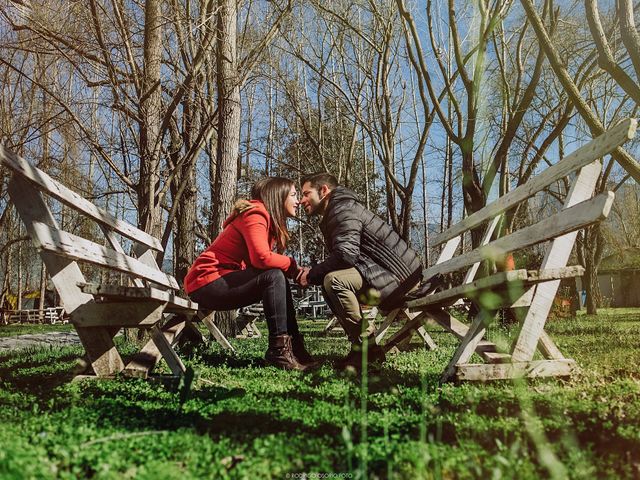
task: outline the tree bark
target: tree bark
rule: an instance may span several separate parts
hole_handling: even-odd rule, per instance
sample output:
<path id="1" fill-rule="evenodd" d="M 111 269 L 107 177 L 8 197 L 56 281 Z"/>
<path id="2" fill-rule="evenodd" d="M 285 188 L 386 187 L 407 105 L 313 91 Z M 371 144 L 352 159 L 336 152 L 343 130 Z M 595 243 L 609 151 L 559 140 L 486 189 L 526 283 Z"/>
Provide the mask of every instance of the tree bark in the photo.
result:
<path id="1" fill-rule="evenodd" d="M 196 247 L 194 226 L 197 220 L 197 193 L 195 171 L 195 165 L 191 162 L 185 162 L 179 169 L 179 173 L 173 178 L 171 189 L 174 206 L 177 201 L 177 212 L 174 218 L 175 229 L 174 242 L 174 269 L 175 275 L 179 282 L 183 280 L 189 268 L 195 259 L 195 247 Z M 180 140 L 184 141 L 187 151 L 191 146 L 191 137 L 187 132 L 193 129 L 188 127 L 200 128 L 193 122 L 189 121 L 181 139 L 177 130 L 172 128 L 172 144 L 176 146 L 170 150 L 178 152 Z"/>
<path id="2" fill-rule="evenodd" d="M 161 95 L 162 23 L 161 0 L 147 0 L 145 4 L 145 19 L 143 57 L 144 64 L 141 96 L 139 105 L 140 125 L 140 174 L 137 185 L 138 201 L 138 223 L 141 229 L 159 238 L 162 234 L 161 225 L 162 221 L 160 205 L 157 196 L 158 189 L 160 184 L 160 158 L 161 148 L 160 137 L 162 100 Z"/>
<path id="3" fill-rule="evenodd" d="M 219 0 L 217 52 L 217 63 L 218 133 L 218 141 L 216 147 L 216 175 L 212 202 L 215 202 L 213 229 L 211 237 L 215 238 L 222 229 L 222 225 L 232 206 L 236 194 L 237 174 L 237 160 L 239 151 L 240 131 L 240 115 L 241 111 L 239 78 L 237 66 L 237 7 L 235 1 L 227 0 Z"/>
<path id="4" fill-rule="evenodd" d="M 17 284 L 17 300 L 16 305 L 17 310 L 22 310 L 23 283 L 23 276 L 22 253 L 22 242 L 18 243 L 17 260 L 18 267 Z"/>
<path id="5" fill-rule="evenodd" d="M 46 266 L 43 261 L 42 263 L 40 279 L 40 294 L 38 306 L 38 310 L 42 311 L 45 307 L 46 285 L 47 273 Z"/>
<path id="6" fill-rule="evenodd" d="M 640 103 L 640 87 L 624 70 L 617 62 L 613 55 L 608 42 L 606 34 L 602 26 L 598 9 L 597 0 L 586 0 L 585 5 L 585 9 L 590 31 L 595 43 L 598 54 L 598 65 L 604 70 L 609 73 L 618 84 L 636 103 Z M 630 24 L 625 20 L 627 16 L 622 14 L 623 9 L 618 9 L 619 17 L 623 24 Z M 625 29 L 623 29 L 623 39 L 627 38 L 630 44 L 633 44 L 633 35 L 624 35 Z M 632 59 L 638 55 L 630 53 Z M 631 23 L 633 26 L 633 14 L 631 14 Z M 634 48 L 640 48 L 639 44 Z"/>
<path id="7" fill-rule="evenodd" d="M 240 133 L 240 115 L 241 111 L 239 78 L 237 60 L 237 4 L 235 0 L 219 0 L 218 4 L 217 47 L 217 71 L 216 75 L 218 106 L 218 140 L 216 148 L 216 175 L 212 200 L 214 206 L 212 232 L 211 238 L 215 238 L 220 233 L 224 220 L 231 210 L 236 193 L 237 181 L 237 164 L 239 151 Z M 219 329 L 227 336 L 232 336 L 236 334 L 235 312 L 219 312 L 216 319 Z"/>
<path id="8" fill-rule="evenodd" d="M 640 76 L 640 35 L 635 24 L 633 2 L 630 0 L 618 0 L 617 4 L 618 6 L 618 18 L 620 22 L 622 36 L 622 40 L 625 46 L 633 64 L 636 76 Z"/>
<path id="9" fill-rule="evenodd" d="M 586 296 L 586 306 L 588 314 L 597 314 L 597 310 L 602 304 L 602 295 L 599 287 L 598 276 L 598 268 L 602 258 L 604 239 L 599 224 L 586 229 L 584 237 L 585 284 Z"/>

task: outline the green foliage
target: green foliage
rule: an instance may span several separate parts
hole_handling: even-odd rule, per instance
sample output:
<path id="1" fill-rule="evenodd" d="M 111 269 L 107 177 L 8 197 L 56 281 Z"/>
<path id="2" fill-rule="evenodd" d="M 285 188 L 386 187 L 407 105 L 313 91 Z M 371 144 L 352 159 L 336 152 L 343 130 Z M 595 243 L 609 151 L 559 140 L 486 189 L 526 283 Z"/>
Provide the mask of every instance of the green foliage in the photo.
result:
<path id="1" fill-rule="evenodd" d="M 640 336 L 640 310 L 609 310 L 598 315 L 550 321 L 547 328 L 565 353 L 576 359 L 583 372 L 571 381 L 550 380 L 525 383 L 439 384 L 437 379 L 457 344 L 451 336 L 432 331 L 440 348 L 432 353 L 419 348 L 389 357 L 383 368 L 362 381 L 355 375 L 337 373 L 330 364 L 348 351 L 348 344 L 337 330 L 323 337 L 321 323 L 302 322 L 309 349 L 328 362 L 312 373 L 287 372 L 263 366 L 261 359 L 267 344 L 265 338 L 233 341 L 239 354 L 230 356 L 216 345 L 196 347 L 186 363 L 194 373 L 193 381 L 170 390 L 159 383 L 136 380 L 70 382 L 81 348 L 58 348 L 0 353 L 0 478 L 284 478 L 301 472 L 347 474 L 344 478 L 551 478 L 636 478 L 640 461 L 640 366 L 636 360 Z M 489 337 L 507 342 L 512 334 L 507 328 L 490 326 Z"/>
<path id="2" fill-rule="evenodd" d="M 58 324 L 54 325 L 46 324 L 12 324 L 8 325 L 4 325 L 0 327 L 0 337 L 8 337 L 26 334 L 38 334 L 52 332 L 61 332 L 59 331 L 69 332 L 74 330 L 72 324 Z"/>

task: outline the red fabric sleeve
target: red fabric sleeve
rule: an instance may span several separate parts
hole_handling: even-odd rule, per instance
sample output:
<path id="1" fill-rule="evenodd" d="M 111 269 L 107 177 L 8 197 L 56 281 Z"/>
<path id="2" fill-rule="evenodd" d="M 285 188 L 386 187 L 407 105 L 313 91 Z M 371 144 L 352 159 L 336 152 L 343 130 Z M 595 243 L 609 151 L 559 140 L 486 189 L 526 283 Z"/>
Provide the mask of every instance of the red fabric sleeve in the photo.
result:
<path id="1" fill-rule="evenodd" d="M 265 213 L 257 209 L 253 209 L 242 215 L 242 221 L 236 222 L 236 226 L 245 240 L 249 255 L 251 265 L 256 268 L 261 269 L 265 269 L 278 268 L 289 274 L 294 267 L 295 261 L 290 257 L 273 252 L 269 241 L 268 226 L 268 219 Z"/>

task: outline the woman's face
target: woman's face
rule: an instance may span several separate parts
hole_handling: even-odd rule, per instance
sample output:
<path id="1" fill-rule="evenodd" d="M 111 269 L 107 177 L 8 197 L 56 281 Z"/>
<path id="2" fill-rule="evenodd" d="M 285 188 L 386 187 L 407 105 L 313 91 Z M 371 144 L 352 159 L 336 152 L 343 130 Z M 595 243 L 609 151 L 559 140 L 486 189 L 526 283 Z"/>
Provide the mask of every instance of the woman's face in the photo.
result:
<path id="1" fill-rule="evenodd" d="M 296 215 L 297 208 L 299 204 L 297 192 L 295 186 L 292 185 L 289 193 L 285 201 L 284 207 L 287 217 L 295 217 Z"/>

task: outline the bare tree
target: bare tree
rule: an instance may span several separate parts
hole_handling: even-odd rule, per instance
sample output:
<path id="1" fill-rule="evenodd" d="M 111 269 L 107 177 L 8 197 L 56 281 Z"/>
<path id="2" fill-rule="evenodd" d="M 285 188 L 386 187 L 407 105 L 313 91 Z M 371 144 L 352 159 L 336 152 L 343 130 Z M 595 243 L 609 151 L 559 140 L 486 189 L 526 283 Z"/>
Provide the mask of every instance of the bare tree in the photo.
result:
<path id="1" fill-rule="evenodd" d="M 485 62 L 487 51 L 496 29 L 509 10 L 511 2 L 478 2 L 471 18 L 477 20 L 476 32 L 462 33 L 460 23 L 465 14 L 460 15 L 454 0 L 449 0 L 447 7 L 448 14 L 447 21 L 448 26 L 447 37 L 451 39 L 451 51 L 456 67 L 451 71 L 444 60 L 446 53 L 443 39 L 439 34 L 439 27 L 434 24 L 434 8 L 431 0 L 427 1 L 427 28 L 430 45 L 437 68 L 428 67 L 427 53 L 423 48 L 418 26 L 413 15 L 403 0 L 397 0 L 396 4 L 405 24 L 405 37 L 410 53 L 411 63 L 418 77 L 422 89 L 428 95 L 440 122 L 449 138 L 459 148 L 462 165 L 462 191 L 467 214 L 471 214 L 484 206 L 495 175 L 504 159 L 495 157 L 483 180 L 480 175 L 484 169 L 476 158 L 481 123 L 481 90 L 486 74 Z M 441 105 L 442 99 L 436 90 L 435 71 L 440 77 L 440 82 L 444 85 L 445 99 L 451 107 L 452 114 L 448 115 Z M 499 150 L 507 152 L 510 138 L 505 136 L 505 144 Z M 478 242 L 480 232 L 476 230 L 473 234 L 474 242 Z M 518 124 L 518 117 L 513 116 L 514 132 Z M 522 101 L 527 102 L 527 97 L 523 96 Z M 466 35 L 464 42 L 461 35 Z M 456 86 L 459 81 L 460 89 Z"/>
<path id="2" fill-rule="evenodd" d="M 521 0 L 522 4 L 538 38 L 541 47 L 544 51 L 555 73 L 567 92 L 572 102 L 584 121 L 588 126 L 592 136 L 596 136 L 603 133 L 605 129 L 602 123 L 597 117 L 587 103 L 581 94 L 577 86 L 571 77 L 559 55 L 557 49 L 531 0 Z M 613 153 L 613 156 L 620 165 L 624 167 L 627 171 L 637 182 L 640 181 L 640 165 L 623 147 L 617 147 Z"/>

